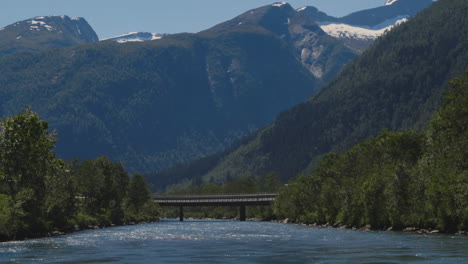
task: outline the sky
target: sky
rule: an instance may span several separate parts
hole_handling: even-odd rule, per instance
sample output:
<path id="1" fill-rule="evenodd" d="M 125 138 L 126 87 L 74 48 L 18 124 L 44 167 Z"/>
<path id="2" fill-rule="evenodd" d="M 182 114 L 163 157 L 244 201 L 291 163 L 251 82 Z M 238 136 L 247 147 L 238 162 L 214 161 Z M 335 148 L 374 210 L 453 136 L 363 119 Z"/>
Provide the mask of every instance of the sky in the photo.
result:
<path id="1" fill-rule="evenodd" d="M 0 14 L 0 27 L 37 16 L 58 15 L 67 15 L 73 17 L 84 17 L 97 33 L 100 39 L 103 39 L 131 32 L 175 33 L 186 32 L 198 32 L 230 19 L 251 9 L 277 2 L 273 0 L 0 0 L 1 5 Z M 305 6 L 314 6 L 330 15 L 337 16 L 344 16 L 352 12 L 384 5 L 385 0 L 287 0 L 295 9 Z"/>

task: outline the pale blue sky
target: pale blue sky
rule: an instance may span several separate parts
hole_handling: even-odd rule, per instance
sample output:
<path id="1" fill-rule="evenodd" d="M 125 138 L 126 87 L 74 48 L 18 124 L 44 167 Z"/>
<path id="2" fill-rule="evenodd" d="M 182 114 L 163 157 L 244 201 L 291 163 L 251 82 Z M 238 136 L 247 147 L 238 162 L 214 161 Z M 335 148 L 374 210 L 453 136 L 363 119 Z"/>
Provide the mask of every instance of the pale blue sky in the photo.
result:
<path id="1" fill-rule="evenodd" d="M 271 0 L 2 0 L 0 14 L 0 28 L 15 22 L 37 16 L 56 15 L 64 15 L 84 17 L 91 25 L 101 39 L 136 31 L 143 31 L 159 33 L 197 32 L 203 30 L 234 17 L 248 10 L 276 2 Z M 314 6 L 331 15 L 342 16 L 360 10 L 384 5 L 385 0 L 291 0 L 287 1 L 296 9 L 305 6 Z"/>

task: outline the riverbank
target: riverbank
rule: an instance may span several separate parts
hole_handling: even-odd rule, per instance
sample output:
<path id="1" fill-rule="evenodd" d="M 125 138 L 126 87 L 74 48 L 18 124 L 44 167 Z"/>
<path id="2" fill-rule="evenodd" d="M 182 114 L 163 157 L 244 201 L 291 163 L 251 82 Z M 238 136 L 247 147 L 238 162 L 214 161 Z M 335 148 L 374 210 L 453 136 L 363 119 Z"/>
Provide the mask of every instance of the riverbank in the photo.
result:
<path id="1" fill-rule="evenodd" d="M 327 224 L 307 223 L 291 221 L 291 220 L 287 218 L 282 220 L 269 220 L 272 222 L 288 224 L 293 224 L 305 226 L 327 228 L 346 229 L 358 231 L 372 231 L 395 232 L 413 233 L 422 234 L 444 234 L 461 235 L 468 236 L 468 231 L 458 231 L 454 233 L 450 233 L 435 229 L 428 229 L 412 227 L 407 227 L 400 229 L 395 229 L 392 227 L 390 227 L 379 229 L 372 228 L 371 225 L 367 225 L 359 227 L 353 226 L 349 226 L 338 222 L 333 224 L 325 223 Z"/>
<path id="2" fill-rule="evenodd" d="M 160 218 L 156 219 L 137 222 L 132 222 L 120 224 L 101 224 L 84 226 L 80 226 L 76 225 L 72 227 L 69 227 L 58 230 L 48 232 L 38 233 L 31 233 L 24 236 L 17 237 L 13 239 L 0 239 L 0 243 L 7 242 L 19 241 L 23 241 L 33 239 L 60 236 L 78 232 L 92 230 L 109 228 L 114 227 L 125 226 L 140 225 L 149 224 L 153 223 L 160 222 Z"/>

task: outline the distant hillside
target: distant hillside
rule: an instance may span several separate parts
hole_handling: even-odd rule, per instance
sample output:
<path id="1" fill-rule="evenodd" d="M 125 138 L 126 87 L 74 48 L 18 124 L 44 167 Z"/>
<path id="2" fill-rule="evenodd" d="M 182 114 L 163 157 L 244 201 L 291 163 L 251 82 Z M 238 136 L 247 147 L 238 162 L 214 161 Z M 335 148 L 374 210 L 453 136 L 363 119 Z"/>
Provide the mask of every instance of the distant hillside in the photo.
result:
<path id="1" fill-rule="evenodd" d="M 98 36 L 84 18 L 71 18 L 67 16 L 46 16 L 44 17 L 37 17 L 12 24 L 0 29 L 0 55 L 5 54 L 9 54 L 18 51 L 36 51 L 54 48 L 65 47 L 98 41 Z"/>
<path id="2" fill-rule="evenodd" d="M 468 67 L 468 6 L 464 0 L 440 0 L 416 16 L 388 33 L 357 59 L 344 68 L 342 72 L 307 102 L 280 114 L 273 124 L 242 143 L 232 151 L 205 158 L 202 162 L 190 164 L 180 171 L 169 170 L 149 176 L 155 185 L 168 178 L 177 179 L 180 183 L 184 179 L 194 183 L 221 183 L 240 176 L 257 177 L 275 170 L 284 182 L 301 172 L 311 170 L 325 153 L 332 151 L 343 151 L 361 140 L 377 135 L 384 127 L 394 131 L 409 129 L 421 130 L 426 128 L 436 109 L 440 106 L 442 94 L 448 86 L 448 80 L 462 74 Z M 194 179 L 191 175 L 201 175 Z"/>

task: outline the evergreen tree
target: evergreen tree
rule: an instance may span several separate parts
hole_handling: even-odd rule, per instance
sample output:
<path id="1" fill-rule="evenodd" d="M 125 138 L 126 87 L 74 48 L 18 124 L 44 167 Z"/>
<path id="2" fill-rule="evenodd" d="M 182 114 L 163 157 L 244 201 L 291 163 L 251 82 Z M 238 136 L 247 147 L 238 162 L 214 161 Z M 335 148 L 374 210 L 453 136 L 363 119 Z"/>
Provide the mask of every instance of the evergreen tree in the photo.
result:
<path id="1" fill-rule="evenodd" d="M 137 174 L 133 175 L 130 181 L 128 188 L 128 206 L 132 211 L 139 212 L 147 202 L 151 200 L 151 195 L 149 187 L 145 179 L 142 175 L 137 173 Z"/>

